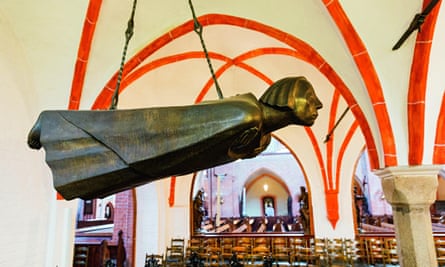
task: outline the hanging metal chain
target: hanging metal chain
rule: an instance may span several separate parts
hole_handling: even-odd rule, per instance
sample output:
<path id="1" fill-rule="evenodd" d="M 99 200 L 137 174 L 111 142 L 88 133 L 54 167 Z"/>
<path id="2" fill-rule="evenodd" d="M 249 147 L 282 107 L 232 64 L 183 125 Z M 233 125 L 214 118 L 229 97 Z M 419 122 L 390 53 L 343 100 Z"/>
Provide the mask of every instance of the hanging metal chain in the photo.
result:
<path id="1" fill-rule="evenodd" d="M 118 103 L 119 91 L 123 73 L 126 55 L 128 47 L 129 42 L 134 32 L 134 17 L 136 8 L 137 0 L 134 0 L 133 4 L 132 11 L 130 18 L 127 24 L 127 28 L 125 32 L 125 36 L 126 38 L 124 47 L 119 71 L 115 90 L 112 99 L 111 104 L 109 109 L 111 110 L 115 110 L 117 106 Z"/>
<path id="2" fill-rule="evenodd" d="M 201 45 L 207 61 L 209 69 L 211 73 L 216 89 L 219 99 L 220 99 L 224 98 L 220 87 L 213 69 L 208 53 L 202 34 L 203 32 L 203 28 L 196 16 L 192 1 L 193 0 L 189 0 L 189 4 L 192 14 L 194 22 L 194 31 L 196 32 L 200 39 Z"/>

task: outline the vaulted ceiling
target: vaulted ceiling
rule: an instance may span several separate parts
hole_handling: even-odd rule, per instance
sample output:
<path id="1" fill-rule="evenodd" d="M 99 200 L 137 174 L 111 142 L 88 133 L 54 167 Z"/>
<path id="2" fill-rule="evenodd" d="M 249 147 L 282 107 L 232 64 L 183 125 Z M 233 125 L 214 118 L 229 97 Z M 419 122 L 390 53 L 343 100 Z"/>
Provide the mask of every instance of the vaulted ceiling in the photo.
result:
<path id="1" fill-rule="evenodd" d="M 444 95 L 445 81 L 442 77 L 445 71 L 445 9 L 440 1 L 427 16 L 419 31 L 415 30 L 397 50 L 391 49 L 409 26 L 416 14 L 420 13 L 431 1 L 380 0 L 368 1 L 310 0 L 284 0 L 214 1 L 194 0 L 193 6 L 202 28 L 202 36 L 224 97 L 251 91 L 258 97 L 274 81 L 286 76 L 306 76 L 311 82 L 324 105 L 314 126 L 309 128 L 289 127 L 276 132 L 276 136 L 290 148 L 305 168 L 307 173 L 317 173 L 325 190 L 338 190 L 340 176 L 351 173 L 359 154 L 367 147 L 372 168 L 402 165 L 445 164 L 445 112 Z M 108 109 L 115 88 L 125 41 L 125 30 L 132 11 L 134 1 L 108 1 L 96 0 L 59 3 L 47 0 L 20 5 L 19 1 L 9 0 L 2 5 L 3 15 L 11 26 L 14 37 L 19 40 L 28 59 L 33 79 L 35 94 L 26 95 L 30 103 L 34 95 L 40 95 L 38 106 L 41 110 L 55 107 L 74 109 Z M 163 1 L 138 1 L 134 15 L 134 34 L 129 42 L 122 80 L 118 109 L 155 106 L 186 105 L 218 98 L 198 34 L 194 30 L 190 1 L 167 0 Z M 339 123 L 329 141 L 323 142 L 345 112 L 345 116 Z"/>
<path id="2" fill-rule="evenodd" d="M 442 47 L 432 40 L 443 38 L 443 24 L 438 18 L 441 1 L 427 17 L 420 32 L 414 31 L 397 51 L 391 49 L 415 17 L 430 1 L 392 2 L 382 1 L 350 3 L 346 1 L 285 1 L 278 3 L 255 1 L 248 5 L 230 1 L 218 1 L 210 3 L 205 1 L 149 3 L 139 1 L 136 6 L 134 35 L 130 42 L 121 87 L 120 108 L 144 107 L 155 105 L 183 105 L 217 97 L 199 37 L 194 31 L 191 6 L 203 27 L 202 36 L 224 96 L 228 96 L 243 92 L 252 92 L 258 95 L 273 81 L 288 75 L 303 75 L 310 79 L 324 104 L 322 115 L 314 127 L 305 131 L 320 161 L 337 161 L 356 134 L 360 135 L 355 142 L 367 147 L 373 167 L 441 162 L 441 132 L 431 130 L 442 124 L 439 117 L 444 85 L 439 76 L 444 69 L 442 63 L 434 59 L 444 54 Z M 86 11 L 71 90 L 69 108 L 108 108 L 116 83 L 120 58 L 123 52 L 127 22 L 132 12 L 133 1 L 114 2 L 90 1 Z M 337 141 L 322 143 L 347 107 L 351 108 L 331 138 Z M 423 142 L 427 147 L 422 151 L 422 146 Z"/>

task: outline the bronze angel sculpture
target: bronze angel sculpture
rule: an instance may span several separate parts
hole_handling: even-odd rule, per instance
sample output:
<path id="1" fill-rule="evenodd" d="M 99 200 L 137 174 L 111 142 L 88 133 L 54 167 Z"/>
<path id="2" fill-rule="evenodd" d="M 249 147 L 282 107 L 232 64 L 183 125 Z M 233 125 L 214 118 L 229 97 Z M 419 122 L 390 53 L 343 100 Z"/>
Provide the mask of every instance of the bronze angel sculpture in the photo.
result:
<path id="1" fill-rule="evenodd" d="M 183 175 L 241 159 L 254 157 L 267 148 L 271 138 L 271 132 L 291 124 L 312 126 L 322 105 L 309 81 L 303 77 L 288 77 L 273 83 L 258 100 L 253 94 L 249 93 L 213 101 L 207 101 L 189 106 L 159 107 L 140 109 L 101 111 L 43 111 L 28 135 L 28 145 L 34 149 L 44 148 L 46 152 L 46 161 L 52 172 L 55 189 L 66 199 L 80 198 L 87 199 L 102 197 L 170 176 Z"/>

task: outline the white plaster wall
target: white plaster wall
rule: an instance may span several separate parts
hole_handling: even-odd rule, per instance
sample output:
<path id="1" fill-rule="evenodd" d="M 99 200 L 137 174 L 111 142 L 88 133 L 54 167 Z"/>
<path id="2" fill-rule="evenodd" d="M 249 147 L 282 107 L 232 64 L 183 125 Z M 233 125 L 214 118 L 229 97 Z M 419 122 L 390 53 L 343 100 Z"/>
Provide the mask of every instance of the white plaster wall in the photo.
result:
<path id="1" fill-rule="evenodd" d="M 56 195 L 52 187 L 52 179 L 48 167 L 44 165 L 44 151 L 32 151 L 28 147 L 26 141 L 28 132 L 33 124 L 36 103 L 31 101 L 35 95 L 35 85 L 28 58 L 24 52 L 22 44 L 13 31 L 10 23 L 0 10 L 0 36 L 7 36 L 0 43 L 0 122 L 2 133 L 0 137 L 0 179 L 1 183 L 0 196 L 0 209 L 2 216 L 0 223 L 0 228 L 3 232 L 0 247 L 1 252 L 0 261 L 0 266 L 70 266 L 72 258 L 72 246 L 68 245 L 73 243 L 73 231 L 76 202 L 56 201 Z"/>
<path id="2" fill-rule="evenodd" d="M 168 201 L 170 194 L 170 178 L 164 179 L 141 186 L 136 189 L 137 206 L 136 225 L 136 241 L 135 266 L 142 266 L 145 261 L 145 254 L 161 254 L 165 253 L 165 248 L 170 245 L 171 238 L 183 238 L 187 239 L 190 235 L 190 219 L 189 215 L 191 182 L 194 175 L 187 175 L 176 178 L 174 205 L 170 207 Z"/>
<path id="3" fill-rule="evenodd" d="M 30 72 L 26 73 L 26 77 L 34 80 L 34 88 L 25 87 L 19 88 L 24 92 L 23 96 L 29 108 L 36 110 L 35 117 L 43 109 L 67 109 L 75 63 L 77 59 L 77 53 L 88 1 L 45 1 L 24 3 L 16 0 L 3 0 L 0 7 L 0 13 L 3 13 L 8 22 L 8 27 L 11 31 L 4 39 L 14 36 L 18 42 L 14 45 L 20 48 L 25 56 Z M 21 78 L 25 77 L 25 73 L 20 73 Z M 20 65 L 17 61 L 11 65 Z"/>
<path id="4" fill-rule="evenodd" d="M 0 46 L 0 91 L 2 95 L 0 111 L 1 128 L 5 133 L 0 136 L 0 175 L 2 183 L 0 207 L 3 214 L 9 214 L 6 219 L 1 219 L 2 229 L 6 229 L 7 233 L 2 239 L 2 254 L 0 258 L 0 266 L 71 266 L 74 240 L 74 230 L 77 201 L 57 201 L 52 182 L 52 176 L 44 160 L 44 152 L 29 149 L 26 144 L 27 135 L 39 113 L 43 109 L 66 109 L 70 92 L 71 82 L 80 34 L 82 28 L 87 1 L 62 2 L 52 1 L 21 3 L 23 2 L 4 0 L 0 7 L 0 32 L 3 37 Z"/>
<path id="5" fill-rule="evenodd" d="M 357 161 L 362 151 L 358 144 L 364 143 L 363 138 L 359 133 L 355 133 L 351 141 L 352 145 L 348 147 L 348 151 L 344 155 L 340 176 L 339 193 L 339 219 L 335 231 L 331 231 L 327 226 L 317 235 L 330 238 L 355 238 L 355 227 L 354 223 L 355 221 L 354 212 L 355 212 L 354 199 L 351 197 L 352 193 L 352 188 L 355 170 Z"/>
<path id="6" fill-rule="evenodd" d="M 154 182 L 137 188 L 136 189 L 136 207 L 137 211 L 136 216 L 136 243 L 135 247 L 136 251 L 135 266 L 143 266 L 145 263 L 145 254 L 160 254 L 164 252 L 160 244 L 160 236 L 162 235 L 160 231 L 161 226 L 160 213 L 162 201 L 161 201 L 160 196 L 165 195 L 160 192 L 161 190 L 162 182 Z"/>

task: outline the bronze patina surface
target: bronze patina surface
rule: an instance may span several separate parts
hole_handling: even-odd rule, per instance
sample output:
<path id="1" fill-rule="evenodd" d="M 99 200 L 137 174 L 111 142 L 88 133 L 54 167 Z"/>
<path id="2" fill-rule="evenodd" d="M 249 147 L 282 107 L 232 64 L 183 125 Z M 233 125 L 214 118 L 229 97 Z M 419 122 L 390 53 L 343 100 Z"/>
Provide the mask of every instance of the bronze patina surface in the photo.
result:
<path id="1" fill-rule="evenodd" d="M 52 172 L 55 189 L 66 199 L 80 198 L 87 199 L 102 197 L 172 175 L 182 175 L 209 168 L 240 159 L 254 157 L 267 148 L 273 131 L 291 124 L 311 126 L 314 122 L 322 105 L 309 82 L 303 77 L 291 77 L 282 79 L 271 85 L 259 100 L 251 93 L 189 106 L 161 107 L 127 110 L 97 111 L 43 111 L 28 136 L 28 143 L 31 148 L 37 149 L 44 148 L 46 152 L 46 161 Z"/>

